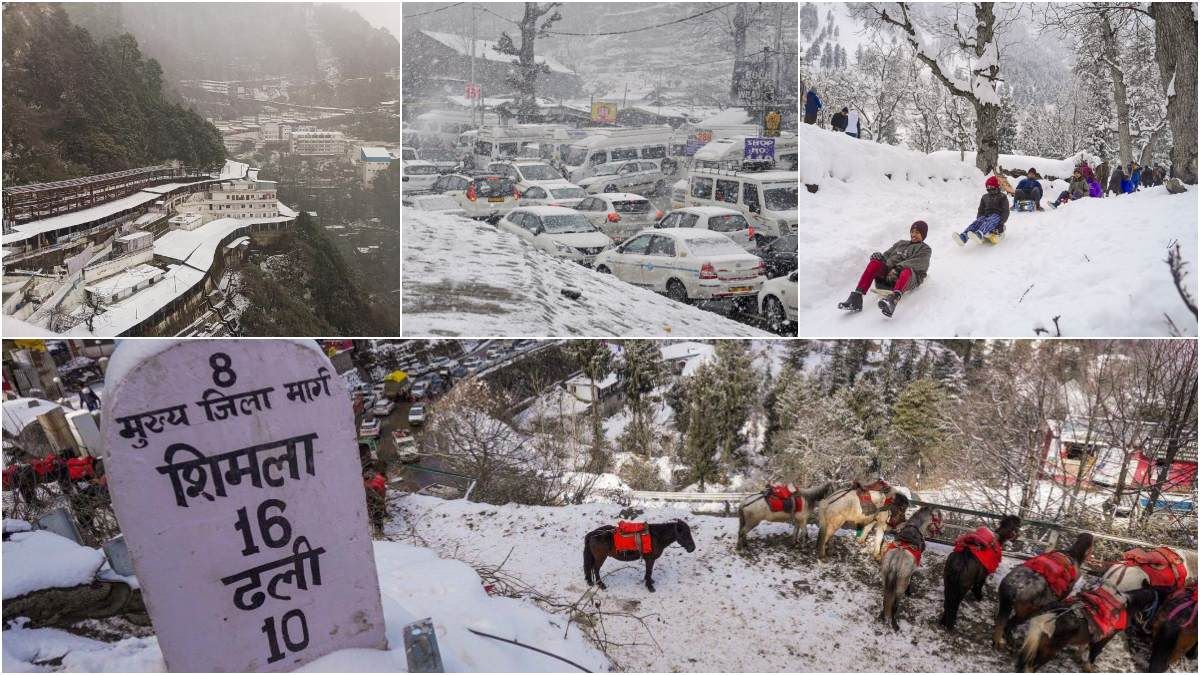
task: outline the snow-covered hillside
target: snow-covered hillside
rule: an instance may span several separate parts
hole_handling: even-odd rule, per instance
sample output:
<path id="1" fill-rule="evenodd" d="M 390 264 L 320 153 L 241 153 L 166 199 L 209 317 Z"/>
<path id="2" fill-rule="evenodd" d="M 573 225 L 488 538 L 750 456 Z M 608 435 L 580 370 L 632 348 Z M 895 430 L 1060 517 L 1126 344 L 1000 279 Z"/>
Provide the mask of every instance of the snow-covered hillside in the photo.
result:
<path id="1" fill-rule="evenodd" d="M 408 336 L 502 335 L 511 337 L 546 336 L 699 337 L 718 335 L 732 337 L 770 337 L 768 333 L 689 305 L 685 305 L 535 249 L 517 237 L 481 222 L 404 208 L 402 221 L 404 225 L 403 302 L 403 332 Z M 564 295 L 563 291 L 580 293 L 576 300 Z"/>
<path id="2" fill-rule="evenodd" d="M 1064 181 L 1043 181 L 1045 213 L 1011 213 L 1005 240 L 997 247 L 970 242 L 964 249 L 953 242 L 951 233 L 963 230 L 974 218 L 983 189 L 984 175 L 947 152 L 934 157 L 802 125 L 801 182 L 820 185 L 815 195 L 803 190 L 799 215 L 808 238 L 804 246 L 805 273 L 800 278 L 800 316 L 805 336 L 924 336 L 1033 337 L 1040 327 L 1055 336 L 1054 316 L 1064 337 L 1169 335 L 1173 324 L 1182 335 L 1196 335 L 1196 322 L 1179 297 L 1165 261 L 1170 247 L 1178 243 L 1188 267 L 1187 288 L 1196 295 L 1197 204 L 1195 191 L 1173 196 L 1160 186 L 1129 195 L 1076 201 L 1054 211 L 1047 203 L 1066 187 Z M 861 314 L 848 314 L 835 307 L 852 290 L 871 254 L 907 237 L 910 224 L 916 220 L 927 221 L 933 256 L 927 282 L 902 300 L 893 318 L 887 319 L 876 309 L 873 295 Z"/>
<path id="3" fill-rule="evenodd" d="M 751 548 L 745 556 L 734 553 L 736 519 L 692 515 L 676 509 L 649 509 L 639 518 L 655 523 L 685 517 L 697 542 L 694 554 L 672 545 L 654 566 L 656 593 L 648 593 L 642 583 L 642 565 L 608 561 L 602 569 L 608 589 L 592 596 L 601 608 L 645 617 L 650 634 L 633 618 L 607 617 L 604 625 L 611 642 L 622 644 L 609 649 L 617 667 L 630 671 L 787 672 L 807 671 L 976 672 L 1012 670 L 1011 659 L 990 647 L 990 630 L 997 582 L 1015 563 L 1007 558 L 992 578 L 984 602 L 963 605 L 958 635 L 949 636 L 936 623 L 941 607 L 941 572 L 948 546 L 930 545 L 917 578 L 915 596 L 901 601 L 901 630 L 896 634 L 876 621 L 881 601 L 877 565 L 867 556 L 851 552 L 848 538 L 831 544 L 830 562 L 816 562 L 811 547 L 792 549 L 785 539 L 790 526 L 764 523 L 751 534 Z M 587 531 L 617 521 L 621 506 L 597 504 L 567 507 L 494 506 L 411 495 L 402 500 L 387 531 L 399 538 L 416 536 L 443 554 L 494 566 L 504 560 L 504 570 L 545 594 L 573 601 L 588 591 L 582 572 L 582 541 Z M 1111 642 L 1097 664 L 1100 670 L 1137 672 L 1122 639 Z M 1060 657 L 1044 670 L 1077 671 L 1076 663 Z"/>

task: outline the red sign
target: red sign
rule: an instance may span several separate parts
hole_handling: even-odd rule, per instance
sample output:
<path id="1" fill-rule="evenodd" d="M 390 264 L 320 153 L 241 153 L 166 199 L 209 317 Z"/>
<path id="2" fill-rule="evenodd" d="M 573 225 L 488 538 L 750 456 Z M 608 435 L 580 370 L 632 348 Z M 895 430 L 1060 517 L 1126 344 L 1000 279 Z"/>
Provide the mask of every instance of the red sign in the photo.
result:
<path id="1" fill-rule="evenodd" d="M 465 96 L 469 99 L 482 99 L 480 85 L 473 83 L 467 83 L 465 89 Z"/>

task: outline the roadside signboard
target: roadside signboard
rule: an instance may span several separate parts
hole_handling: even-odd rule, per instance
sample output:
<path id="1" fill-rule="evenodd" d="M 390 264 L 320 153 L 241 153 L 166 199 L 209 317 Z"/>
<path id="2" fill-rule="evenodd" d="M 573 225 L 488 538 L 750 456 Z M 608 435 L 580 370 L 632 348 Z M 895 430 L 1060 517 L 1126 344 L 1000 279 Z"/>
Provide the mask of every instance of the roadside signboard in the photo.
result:
<path id="1" fill-rule="evenodd" d="M 775 145 L 775 138 L 747 137 L 744 143 L 744 159 L 747 161 L 766 161 L 773 160 L 775 155 L 774 149 Z"/>
<path id="2" fill-rule="evenodd" d="M 592 103 L 591 110 L 591 118 L 593 122 L 611 124 L 615 124 L 617 120 L 617 113 L 618 109 L 616 103 L 597 101 Z"/>
<path id="3" fill-rule="evenodd" d="M 765 111 L 763 118 L 763 135 L 769 137 L 778 137 L 780 134 L 780 128 L 782 120 L 782 115 L 780 111 L 775 109 L 769 109 Z"/>
<path id="4" fill-rule="evenodd" d="M 169 671 L 290 671 L 338 649 L 387 647 L 350 399 L 344 382 L 315 341 L 269 340 L 168 340 L 123 342 L 110 358 L 102 420 L 108 478 L 114 507 Z"/>
<path id="5" fill-rule="evenodd" d="M 465 87 L 465 97 L 468 99 L 473 99 L 477 100 L 482 98 L 481 93 L 481 87 L 479 84 L 471 83 L 467 83 Z"/>

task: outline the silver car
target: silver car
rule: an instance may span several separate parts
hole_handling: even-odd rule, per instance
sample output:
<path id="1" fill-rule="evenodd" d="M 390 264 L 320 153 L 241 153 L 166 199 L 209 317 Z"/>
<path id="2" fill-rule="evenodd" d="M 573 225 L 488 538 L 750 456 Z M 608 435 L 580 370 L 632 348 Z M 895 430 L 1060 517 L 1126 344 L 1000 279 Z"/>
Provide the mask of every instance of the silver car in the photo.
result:
<path id="1" fill-rule="evenodd" d="M 577 184 L 591 194 L 610 192 L 634 191 L 645 194 L 660 194 L 667 184 L 667 178 L 655 162 L 647 160 L 629 160 L 598 165 L 595 169 L 595 175 L 580 180 Z"/>
<path id="2" fill-rule="evenodd" d="M 661 210 L 657 210 L 648 199 L 638 194 L 615 192 L 590 196 L 580 201 L 574 208 L 585 216 L 596 227 L 616 242 L 621 242 L 640 231 L 654 226 L 662 214 Z"/>

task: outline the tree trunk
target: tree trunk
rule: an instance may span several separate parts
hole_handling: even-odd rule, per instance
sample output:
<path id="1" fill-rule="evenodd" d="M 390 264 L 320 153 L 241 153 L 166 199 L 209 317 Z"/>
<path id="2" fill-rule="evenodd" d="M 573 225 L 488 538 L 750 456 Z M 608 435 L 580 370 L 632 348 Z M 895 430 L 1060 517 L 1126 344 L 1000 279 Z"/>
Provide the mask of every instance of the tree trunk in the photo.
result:
<path id="1" fill-rule="evenodd" d="M 538 73 L 538 67 L 535 60 L 534 47 L 537 31 L 537 21 L 540 16 L 538 12 L 536 3 L 526 3 L 524 16 L 520 25 L 521 37 L 519 60 L 519 67 L 521 71 L 518 95 L 517 117 L 519 123 L 527 123 L 535 121 L 537 113 L 536 94 L 536 80 Z"/>
<path id="2" fill-rule="evenodd" d="M 976 134 L 977 152 L 976 167 L 986 175 L 991 173 L 992 169 L 998 166 L 999 145 L 998 130 L 998 124 L 999 106 L 989 103 L 982 102 L 977 99 L 972 99 L 977 119 Z"/>
<path id="3" fill-rule="evenodd" d="M 748 21 L 747 12 L 748 4 L 738 3 L 736 7 L 733 22 L 733 31 L 734 61 L 730 89 L 730 101 L 737 104 L 745 69 L 744 59 L 745 55 L 746 33 Z"/>
<path id="4" fill-rule="evenodd" d="M 1156 58 L 1159 66 L 1161 82 L 1164 92 L 1168 92 L 1167 113 L 1172 133 L 1171 163 L 1173 176 L 1188 184 L 1197 184 L 1197 88 L 1197 26 L 1191 3 L 1154 2 L 1150 7 L 1155 20 Z M 1174 86 L 1174 95 L 1169 95 L 1169 89 Z"/>
<path id="5" fill-rule="evenodd" d="M 1123 70 L 1120 67 L 1117 35 L 1107 13 L 1100 13 L 1100 21 L 1101 49 L 1113 83 L 1114 101 L 1117 113 L 1117 126 L 1119 141 L 1119 154 L 1121 165 L 1127 167 L 1133 159 L 1132 145 L 1129 122 L 1129 108 Z"/>

